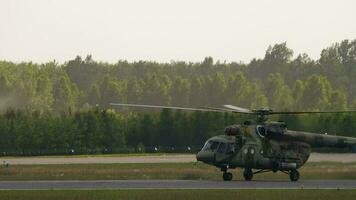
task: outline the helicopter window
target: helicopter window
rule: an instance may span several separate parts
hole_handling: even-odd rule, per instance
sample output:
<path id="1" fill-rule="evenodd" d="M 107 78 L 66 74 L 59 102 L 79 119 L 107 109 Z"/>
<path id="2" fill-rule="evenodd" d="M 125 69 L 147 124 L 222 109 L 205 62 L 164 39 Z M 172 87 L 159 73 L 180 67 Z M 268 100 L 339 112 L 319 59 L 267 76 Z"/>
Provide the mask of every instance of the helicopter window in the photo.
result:
<path id="1" fill-rule="evenodd" d="M 257 130 L 258 134 L 262 137 L 265 137 L 266 135 L 266 131 L 265 127 L 261 126 L 257 126 Z"/>
<path id="2" fill-rule="evenodd" d="M 235 151 L 235 147 L 234 143 L 228 143 L 227 147 L 227 151 L 225 152 L 230 153 L 234 153 Z"/>
<path id="3" fill-rule="evenodd" d="M 204 146 L 203 149 L 204 150 L 209 149 L 210 148 L 212 143 L 214 142 L 210 140 L 211 141 L 207 141 Z"/>
<path id="4" fill-rule="evenodd" d="M 215 141 L 211 144 L 210 148 L 212 151 L 216 150 L 219 145 L 219 142 Z"/>
<path id="5" fill-rule="evenodd" d="M 220 153 L 224 153 L 226 149 L 226 145 L 227 147 L 226 143 L 220 143 L 219 147 L 217 151 Z"/>

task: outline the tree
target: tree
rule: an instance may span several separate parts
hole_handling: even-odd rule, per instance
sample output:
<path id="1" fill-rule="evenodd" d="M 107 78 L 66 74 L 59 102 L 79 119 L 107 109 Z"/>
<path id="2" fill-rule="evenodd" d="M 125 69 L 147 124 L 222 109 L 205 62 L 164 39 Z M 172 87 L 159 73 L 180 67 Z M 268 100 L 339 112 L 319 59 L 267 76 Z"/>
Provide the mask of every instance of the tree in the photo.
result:
<path id="1" fill-rule="evenodd" d="M 270 74 L 268 78 L 267 93 L 269 97 L 269 105 L 273 108 L 279 109 L 282 110 L 290 110 L 293 104 L 293 100 L 291 92 L 288 86 L 288 85 L 285 84 L 281 74 L 277 73 L 275 74 Z"/>
<path id="2" fill-rule="evenodd" d="M 155 120 L 153 116 L 149 114 L 144 114 L 140 124 L 140 131 L 139 131 L 142 135 L 142 139 L 141 137 L 139 141 L 137 141 L 137 145 L 140 142 L 147 146 L 152 146 L 157 144 L 156 142 L 158 138 L 157 137 L 156 124 Z"/>
<path id="3" fill-rule="evenodd" d="M 76 86 L 71 83 L 69 79 L 66 75 L 64 75 L 59 78 L 58 82 L 53 83 L 55 84 L 53 89 L 54 105 L 54 110 L 58 112 L 63 111 L 71 110 L 75 110 L 76 109 L 76 105 L 78 100 L 79 92 Z"/>
<path id="4" fill-rule="evenodd" d="M 304 85 L 303 81 L 299 80 L 297 80 L 294 85 L 293 90 L 293 98 L 295 103 L 294 104 L 294 110 L 303 110 L 304 102 L 303 100 L 304 98 L 305 85 Z"/>
<path id="5" fill-rule="evenodd" d="M 123 129 L 123 121 L 122 116 L 120 116 L 117 112 L 116 114 L 113 110 L 107 109 L 109 110 L 104 110 L 102 111 L 100 116 L 101 122 L 100 121 L 101 126 L 100 128 L 101 132 L 97 133 L 102 135 L 101 137 L 100 146 L 102 146 L 107 150 L 111 150 L 115 148 L 116 147 L 123 147 L 126 145 L 124 132 Z"/>
<path id="6" fill-rule="evenodd" d="M 226 84 L 224 76 L 220 73 L 217 73 L 212 76 L 213 77 L 210 76 L 206 79 L 205 96 L 207 99 L 208 106 L 209 105 L 221 105 L 225 101 L 224 96 L 226 88 Z"/>
<path id="7" fill-rule="evenodd" d="M 264 60 L 269 63 L 272 64 L 281 64 L 290 62 L 291 59 L 293 55 L 293 50 L 289 49 L 287 46 L 286 42 L 282 42 L 284 43 L 276 44 L 272 47 L 273 46 L 269 46 L 266 52 Z"/>
<path id="8" fill-rule="evenodd" d="M 189 105 L 189 98 L 191 94 L 190 89 L 190 84 L 188 80 L 183 78 L 179 76 L 177 76 L 174 81 L 172 87 L 170 91 L 170 95 L 172 100 L 172 105 L 185 105 L 185 106 Z"/>
<path id="9" fill-rule="evenodd" d="M 99 105 L 102 107 L 106 108 L 111 104 L 109 103 L 118 102 L 126 102 L 125 95 L 124 95 L 126 92 L 126 88 L 125 84 L 122 83 L 111 79 L 111 77 L 107 76 L 106 76 L 99 86 L 100 90 L 100 97 L 101 97 Z"/>
<path id="10" fill-rule="evenodd" d="M 269 74 L 269 73 L 278 72 L 285 74 L 287 70 L 288 65 L 285 65 L 290 62 L 293 55 L 293 50 L 289 49 L 285 41 L 284 43 L 276 44 L 272 47 L 273 46 L 269 46 L 265 54 L 265 56 L 263 62 L 262 74 L 265 76 Z"/>
<path id="11" fill-rule="evenodd" d="M 336 90 L 332 92 L 330 98 L 330 110 L 346 110 L 347 106 L 347 100 L 346 96 L 343 92 L 339 90 Z"/>
<path id="12" fill-rule="evenodd" d="M 330 97 L 332 90 L 330 82 L 328 81 L 326 77 L 313 75 L 307 79 L 303 96 L 304 97 L 303 99 L 305 107 L 310 110 L 327 110 L 328 107 L 329 109 L 330 103 Z"/>
<path id="13" fill-rule="evenodd" d="M 158 132 L 158 136 L 157 140 L 159 143 L 159 145 L 170 146 L 172 146 L 174 143 L 174 137 L 175 139 L 173 126 L 174 124 L 172 111 L 169 109 L 162 109 L 162 110 L 159 117 L 158 127 L 157 128 Z"/>

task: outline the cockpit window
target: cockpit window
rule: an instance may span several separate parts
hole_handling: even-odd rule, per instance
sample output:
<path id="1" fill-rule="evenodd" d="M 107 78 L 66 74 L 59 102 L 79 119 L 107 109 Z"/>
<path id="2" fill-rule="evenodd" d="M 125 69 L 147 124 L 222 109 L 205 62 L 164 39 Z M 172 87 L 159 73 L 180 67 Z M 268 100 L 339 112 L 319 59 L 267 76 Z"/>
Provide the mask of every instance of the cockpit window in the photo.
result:
<path id="1" fill-rule="evenodd" d="M 217 151 L 219 153 L 225 153 L 226 147 L 227 146 L 226 143 L 220 143 L 219 147 Z"/>
<path id="2" fill-rule="evenodd" d="M 219 145 L 219 142 L 215 141 L 211 144 L 210 148 L 212 151 L 216 150 Z"/>
<path id="3" fill-rule="evenodd" d="M 209 149 L 210 149 L 211 145 L 213 142 L 214 141 L 209 140 L 211 141 L 207 141 L 202 149 L 204 150 Z"/>
<path id="4" fill-rule="evenodd" d="M 206 142 L 203 148 L 203 150 L 209 150 L 214 151 L 218 148 L 219 144 L 219 142 L 210 140 L 211 141 Z"/>

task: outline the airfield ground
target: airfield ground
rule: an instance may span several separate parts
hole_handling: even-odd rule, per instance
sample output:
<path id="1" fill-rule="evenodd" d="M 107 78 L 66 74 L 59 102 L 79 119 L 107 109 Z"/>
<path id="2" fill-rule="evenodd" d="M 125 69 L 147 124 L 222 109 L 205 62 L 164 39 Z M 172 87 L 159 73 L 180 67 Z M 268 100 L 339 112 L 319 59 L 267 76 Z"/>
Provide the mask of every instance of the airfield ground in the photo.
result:
<path id="1" fill-rule="evenodd" d="M 308 190 L 304 189 L 290 190 L 280 190 L 276 189 L 268 190 L 258 190 L 253 189 L 249 190 L 228 189 L 210 190 L 201 189 L 197 190 L 183 190 L 179 189 L 167 190 L 134 190 L 131 189 L 127 190 L 31 190 L 33 191 L 25 190 L 18 190 L 0 191 L 0 196 L 1 200 L 15 200 L 19 199 L 34 200 L 43 200 L 47 199 L 56 200 L 98 200 L 96 199 L 105 200 L 122 200 L 132 199 L 159 200 L 174 200 L 189 199 L 194 200 L 198 199 L 211 200 L 223 199 L 226 200 L 235 199 L 259 200 L 257 199 L 272 200 L 321 200 L 350 199 L 356 199 L 356 190 Z"/>
<path id="2" fill-rule="evenodd" d="M 51 165 L 12 165 L 0 168 L 0 180 L 221 180 L 221 171 L 214 167 L 200 163 L 139 163 L 135 164 L 129 163 L 123 164 L 73 164 Z M 329 162 L 321 162 L 319 163 L 308 163 L 300 169 L 301 176 L 301 180 L 318 180 L 322 179 L 337 180 L 345 179 L 350 180 L 356 180 L 356 163 L 344 163 L 344 164 Z M 254 176 L 254 180 L 289 180 L 288 175 L 280 172 L 274 173 L 268 173 L 258 174 Z M 238 169 L 231 170 L 234 176 L 234 180 L 242 180 L 242 170 Z"/>
<path id="3" fill-rule="evenodd" d="M 162 199 L 166 200 L 185 199 L 202 199 L 206 200 L 215 199 L 247 199 L 251 200 L 260 199 L 287 200 L 314 199 L 330 200 L 337 199 L 356 199 L 356 189 L 350 190 L 346 188 L 355 188 L 356 174 L 356 154 L 312 154 L 308 163 L 300 169 L 301 179 L 296 186 L 291 183 L 287 175 L 282 173 L 268 173 L 255 175 L 254 181 L 248 183 L 243 181 L 241 169 L 232 170 L 235 179 L 229 183 L 221 181 L 221 174 L 220 170 L 202 163 L 195 162 L 195 156 L 187 154 L 183 155 L 171 154 L 163 155 L 142 154 L 130 156 L 125 155 L 85 156 L 58 156 L 36 157 L 0 157 L 0 181 L 1 185 L 0 196 L 1 200 L 23 199 L 25 196 L 27 200 L 58 199 L 88 200 L 97 199 L 107 200 L 116 199 Z M 136 183 L 143 184 L 144 188 L 150 188 L 151 180 L 155 183 L 163 183 L 162 187 L 158 185 L 155 189 L 144 189 L 135 186 Z M 191 187 L 165 187 L 176 182 L 181 183 L 185 186 L 189 183 L 194 185 Z M 220 187 L 220 189 L 203 189 L 207 188 L 215 188 L 210 185 L 230 184 L 230 187 Z M 261 189 L 245 189 L 255 187 L 254 184 L 261 184 Z M 92 184 L 96 187 L 86 187 L 82 185 Z M 322 189 L 314 190 L 309 188 L 329 188 L 328 190 Z M 263 188 L 271 188 L 271 185 L 275 185 L 274 189 L 262 189 Z M 77 188 L 69 185 L 78 184 Z M 51 182 L 42 182 L 38 180 L 46 180 Z M 279 188 L 295 188 L 293 189 L 277 189 Z M 39 190 L 41 183 L 44 188 Z M 126 184 L 125 188 L 119 184 Z M 197 186 L 203 185 L 199 190 Z M 70 180 L 67 184 L 64 180 Z M 62 188 L 56 184 L 63 185 Z M 26 190 L 16 190 L 22 188 Z M 246 188 L 242 190 L 238 188 Z"/>
<path id="4" fill-rule="evenodd" d="M 183 163 L 196 162 L 195 154 L 110 154 L 108 155 L 84 155 L 62 156 L 45 156 L 23 157 L 0 157 L 0 163 L 8 163 L 11 165 L 30 165 L 53 164 L 94 164 L 98 163 L 102 164 L 115 163 Z M 356 153 L 332 153 L 328 154 L 316 153 L 312 153 L 309 158 L 308 162 L 336 162 L 345 163 L 356 162 Z"/>
<path id="5" fill-rule="evenodd" d="M 221 173 L 219 169 L 199 162 L 195 162 L 195 155 L 150 155 L 144 154 L 131 157 L 123 156 L 107 156 L 103 157 L 99 156 L 82 157 L 36 157 L 14 158 L 1 158 L 0 162 L 6 161 L 0 168 L 0 180 L 165 180 L 221 180 Z M 356 180 L 356 154 L 312 154 L 309 162 L 300 169 L 301 176 L 301 180 L 325 179 L 338 180 L 344 179 L 351 180 Z M 259 174 L 254 177 L 254 180 L 288 180 L 288 175 L 279 172 L 277 173 L 269 173 Z M 234 180 L 242 180 L 242 169 L 231 170 L 234 176 Z M 9 163 L 8 167 L 6 163 Z"/>

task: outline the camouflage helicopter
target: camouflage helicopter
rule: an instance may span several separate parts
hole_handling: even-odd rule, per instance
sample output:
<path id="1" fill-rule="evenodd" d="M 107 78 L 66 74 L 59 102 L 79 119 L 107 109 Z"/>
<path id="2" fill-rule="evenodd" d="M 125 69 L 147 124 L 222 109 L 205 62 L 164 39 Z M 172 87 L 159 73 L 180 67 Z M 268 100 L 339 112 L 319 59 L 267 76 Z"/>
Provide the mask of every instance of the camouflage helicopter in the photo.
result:
<path id="1" fill-rule="evenodd" d="M 232 180 L 232 173 L 228 172 L 229 169 L 244 168 L 243 176 L 246 181 L 252 180 L 254 174 L 280 171 L 289 175 L 290 181 L 297 181 L 300 177 L 298 169 L 305 164 L 310 155 L 312 147 L 334 147 L 339 148 L 352 147 L 356 147 L 356 138 L 330 135 L 288 130 L 284 122 L 276 122 L 268 120 L 268 115 L 287 114 L 297 114 L 350 113 L 355 111 L 341 111 L 281 112 L 277 112 L 267 109 L 259 109 L 251 110 L 230 105 L 224 105 L 223 108 L 206 107 L 202 108 L 193 108 L 170 106 L 140 105 L 136 104 L 118 104 L 112 103 L 113 106 L 121 106 L 151 108 L 157 108 L 196 111 L 241 113 L 242 114 L 255 115 L 258 119 L 245 121 L 243 124 L 237 124 L 231 125 L 225 128 L 225 134 L 212 137 L 207 140 L 202 148 L 196 155 L 197 160 L 221 169 L 223 173 L 223 180 L 228 181 Z"/>

